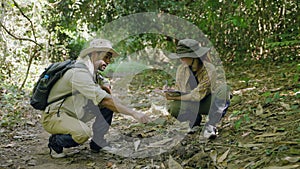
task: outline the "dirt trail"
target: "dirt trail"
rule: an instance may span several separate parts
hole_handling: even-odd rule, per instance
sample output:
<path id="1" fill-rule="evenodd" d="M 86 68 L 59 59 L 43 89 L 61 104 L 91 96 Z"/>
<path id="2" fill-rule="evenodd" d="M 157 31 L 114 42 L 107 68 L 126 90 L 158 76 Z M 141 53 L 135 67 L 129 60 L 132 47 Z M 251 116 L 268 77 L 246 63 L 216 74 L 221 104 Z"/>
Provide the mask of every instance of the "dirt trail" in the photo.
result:
<path id="1" fill-rule="evenodd" d="M 264 168 L 271 169 L 282 167 L 291 169 L 300 167 L 300 88 L 297 77 L 299 69 L 295 69 L 295 65 L 287 64 L 279 66 L 271 66 L 267 72 L 258 65 L 254 65 L 248 71 L 241 67 L 231 68 L 227 76 L 234 92 L 231 107 L 219 127 L 219 137 L 212 141 L 204 141 L 199 138 L 201 128 L 191 134 L 184 135 L 184 139 L 177 144 L 173 144 L 171 149 L 159 155 L 143 158 L 126 157 L 109 153 L 101 152 L 97 154 L 92 154 L 89 149 L 88 142 L 71 150 L 79 150 L 79 153 L 64 159 L 51 159 L 47 147 L 49 134 L 43 130 L 39 122 L 26 122 L 12 130 L 1 128 L 0 133 L 0 169 L 55 169 L 59 168 L 72 169 L 80 168 L 95 169 L 113 168 L 117 169 L 163 169 L 176 164 L 181 165 L 184 169 L 205 168 L 227 168 L 234 169 L 243 168 L 247 169 Z M 135 148 L 133 144 L 129 145 L 128 142 L 137 143 L 136 150 L 144 148 L 138 139 L 156 136 L 162 136 L 160 142 L 152 145 L 159 145 L 164 148 L 166 144 L 171 144 L 176 139 L 170 140 L 169 136 L 182 129 L 171 116 L 165 115 L 162 102 L 146 103 L 147 99 L 152 101 L 148 89 L 137 87 L 141 91 L 135 91 L 135 95 L 127 97 L 139 97 L 133 105 L 142 105 L 139 109 L 148 113 L 158 120 L 151 124 L 141 125 L 124 116 L 116 115 L 113 120 L 112 131 L 118 131 L 125 137 L 120 142 L 116 137 L 114 144 L 120 146 Z M 254 71 L 261 71 L 253 75 Z"/>

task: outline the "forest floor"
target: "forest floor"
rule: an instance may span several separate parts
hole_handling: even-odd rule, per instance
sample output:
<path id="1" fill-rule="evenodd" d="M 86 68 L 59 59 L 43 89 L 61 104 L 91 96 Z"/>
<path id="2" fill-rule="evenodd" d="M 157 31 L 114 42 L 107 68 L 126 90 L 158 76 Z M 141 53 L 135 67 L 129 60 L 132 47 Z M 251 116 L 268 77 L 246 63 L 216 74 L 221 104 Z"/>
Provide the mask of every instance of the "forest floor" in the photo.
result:
<path id="1" fill-rule="evenodd" d="M 200 137 L 201 127 L 197 130 L 190 132 L 186 124 L 178 122 L 167 114 L 163 97 L 154 92 L 154 86 L 139 86 L 139 83 L 131 83 L 129 89 L 136 89 L 128 91 L 127 95 L 116 93 L 125 102 L 131 99 L 130 105 L 141 111 L 145 112 L 155 120 L 147 125 L 141 124 L 128 117 L 116 114 L 107 138 L 119 150 L 115 152 L 102 152 L 95 154 L 90 152 L 88 142 L 78 147 L 66 150 L 66 152 L 76 151 L 77 153 L 62 159 L 52 159 L 49 155 L 48 142 L 49 134 L 44 131 L 39 121 L 41 112 L 31 109 L 28 103 L 28 99 L 24 99 L 16 105 L 16 109 L 22 107 L 22 121 L 12 127 L 7 126 L 0 129 L 0 168 L 31 169 L 55 169 L 59 168 L 72 169 L 102 169 L 106 168 L 119 169 L 162 169 L 166 168 L 175 169 L 225 168 L 232 169 L 253 169 L 257 168 L 278 169 L 287 169 L 300 168 L 300 67 L 299 63 L 269 64 L 255 63 L 257 64 L 245 66 L 233 65 L 225 67 L 228 81 L 232 88 L 233 94 L 232 103 L 226 115 L 218 126 L 219 136 L 214 140 L 206 140 Z M 136 82 L 142 82 L 154 76 L 135 76 Z"/>

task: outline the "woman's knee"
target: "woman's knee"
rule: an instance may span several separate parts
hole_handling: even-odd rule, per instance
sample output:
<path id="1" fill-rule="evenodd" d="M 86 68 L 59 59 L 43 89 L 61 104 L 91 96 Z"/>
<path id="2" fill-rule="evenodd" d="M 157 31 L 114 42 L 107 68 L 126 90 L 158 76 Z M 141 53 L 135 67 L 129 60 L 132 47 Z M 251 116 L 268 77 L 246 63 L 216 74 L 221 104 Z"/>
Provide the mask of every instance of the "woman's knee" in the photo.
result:
<path id="1" fill-rule="evenodd" d="M 168 103 L 168 111 L 173 117 L 177 118 L 179 114 L 180 108 L 180 102 L 176 101 L 172 101 Z"/>

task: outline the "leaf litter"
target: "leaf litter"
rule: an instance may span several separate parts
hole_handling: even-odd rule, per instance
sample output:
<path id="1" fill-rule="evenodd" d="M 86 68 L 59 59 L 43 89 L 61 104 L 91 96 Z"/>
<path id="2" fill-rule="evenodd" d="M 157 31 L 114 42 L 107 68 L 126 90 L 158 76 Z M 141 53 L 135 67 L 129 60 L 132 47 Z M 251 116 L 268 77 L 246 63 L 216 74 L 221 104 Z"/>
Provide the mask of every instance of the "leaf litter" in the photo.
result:
<path id="1" fill-rule="evenodd" d="M 40 113 L 27 109 L 22 109 L 26 114 L 27 119 L 14 128 L 1 128 L 0 155 L 0 168 L 46 168 L 50 169 L 59 168 L 118 168 L 123 169 L 170 168 L 174 167 L 187 169 L 198 168 L 243 168 L 247 169 L 260 168 L 274 169 L 289 168 L 299 168 L 300 146 L 300 93 L 299 81 L 290 81 L 286 83 L 287 79 L 293 79 L 299 73 L 294 64 L 285 63 L 279 66 L 264 66 L 257 64 L 247 70 L 241 67 L 227 67 L 227 79 L 233 90 L 233 96 L 232 103 L 226 115 L 218 127 L 220 135 L 217 139 L 212 141 L 199 139 L 202 127 L 189 135 L 188 125 L 179 122 L 169 116 L 165 108 L 166 102 L 163 97 L 152 91 L 163 86 L 163 77 L 158 76 L 156 71 L 146 73 L 156 73 L 154 77 L 158 77 L 157 84 L 147 83 L 141 84 L 137 83 L 146 80 L 141 76 L 134 77 L 136 81 L 132 82 L 127 89 L 121 89 L 127 94 L 125 98 L 123 93 L 119 93 L 120 98 L 126 101 L 131 100 L 128 104 L 139 111 L 145 112 L 153 118 L 153 122 L 149 124 L 138 124 L 129 117 L 116 114 L 110 132 L 106 137 L 116 147 L 120 150 L 117 154 L 106 153 L 90 154 L 88 143 L 73 149 L 81 151 L 65 159 L 54 160 L 49 157 L 47 146 L 49 134 L 45 132 L 37 121 L 40 117 Z M 281 78 L 281 72 L 285 72 L 285 79 Z M 248 77 L 247 83 L 240 77 Z M 250 72 L 256 72 L 254 77 Z M 265 67 L 271 68 L 267 71 Z"/>

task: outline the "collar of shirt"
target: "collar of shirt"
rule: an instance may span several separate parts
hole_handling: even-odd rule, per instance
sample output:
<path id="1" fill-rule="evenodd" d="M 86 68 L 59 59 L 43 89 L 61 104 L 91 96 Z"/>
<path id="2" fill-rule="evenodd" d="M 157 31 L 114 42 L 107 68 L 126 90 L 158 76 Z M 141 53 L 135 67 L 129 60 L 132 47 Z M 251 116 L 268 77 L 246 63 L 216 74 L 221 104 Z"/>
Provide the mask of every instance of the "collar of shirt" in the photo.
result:
<path id="1" fill-rule="evenodd" d="M 90 58 L 84 63 L 86 64 L 88 68 L 90 73 L 94 76 L 94 66 L 90 59 Z"/>
<path id="2" fill-rule="evenodd" d="M 94 78 L 94 73 L 95 75 L 94 70 L 94 66 L 89 56 L 87 54 L 87 56 L 83 58 L 79 58 L 79 61 L 84 63 L 88 68 L 89 71 Z"/>

